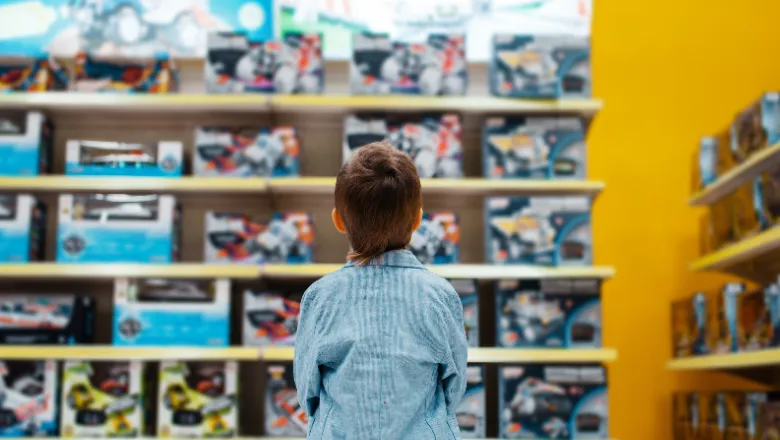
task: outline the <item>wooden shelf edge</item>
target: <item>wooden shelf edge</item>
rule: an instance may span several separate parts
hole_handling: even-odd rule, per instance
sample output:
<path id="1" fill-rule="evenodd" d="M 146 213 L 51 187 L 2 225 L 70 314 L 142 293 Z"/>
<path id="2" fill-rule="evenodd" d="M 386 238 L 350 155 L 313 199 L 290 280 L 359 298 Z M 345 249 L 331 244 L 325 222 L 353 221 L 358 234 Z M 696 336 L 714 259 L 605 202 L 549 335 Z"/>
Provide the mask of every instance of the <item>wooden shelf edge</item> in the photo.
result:
<path id="1" fill-rule="evenodd" d="M 0 347 L 0 359 L 41 359 L 74 360 L 86 359 L 93 360 L 146 360 L 150 361 L 161 360 L 223 360 L 259 360 L 261 351 L 255 347 L 221 347 L 217 348 L 201 347 L 178 347 L 174 346 L 156 347 L 126 347 L 106 345 L 41 346 L 23 346 L 5 345 Z"/>
<path id="2" fill-rule="evenodd" d="M 780 247 L 780 227 L 774 227 L 742 240 L 699 258 L 690 264 L 690 269 L 694 271 L 716 270 L 726 268 L 748 260 L 767 252 Z"/>
<path id="3" fill-rule="evenodd" d="M 204 193 L 224 193 L 228 192 L 243 193 L 261 193 L 266 191 L 268 186 L 268 179 L 257 178 L 205 177 L 184 176 L 176 178 L 135 177 L 119 176 L 111 177 L 42 175 L 37 177 L 0 177 L 0 190 L 22 192 L 86 192 L 129 191 L 133 192 L 146 191 L 182 193 L 193 192 L 200 194 Z"/>
<path id="4" fill-rule="evenodd" d="M 139 264 L 63 264 L 51 262 L 22 264 L 0 264 L 0 278 L 69 279 L 109 279 L 125 277 L 162 278 L 219 278 L 242 279 L 254 279 L 259 277 L 260 269 L 253 265 L 225 265 L 176 263 L 165 265 Z"/>
<path id="5" fill-rule="evenodd" d="M 673 359 L 667 362 L 667 369 L 676 371 L 699 370 L 726 369 L 748 368 L 775 365 L 780 366 L 780 349 L 763 350 L 724 354 L 707 355 Z"/>

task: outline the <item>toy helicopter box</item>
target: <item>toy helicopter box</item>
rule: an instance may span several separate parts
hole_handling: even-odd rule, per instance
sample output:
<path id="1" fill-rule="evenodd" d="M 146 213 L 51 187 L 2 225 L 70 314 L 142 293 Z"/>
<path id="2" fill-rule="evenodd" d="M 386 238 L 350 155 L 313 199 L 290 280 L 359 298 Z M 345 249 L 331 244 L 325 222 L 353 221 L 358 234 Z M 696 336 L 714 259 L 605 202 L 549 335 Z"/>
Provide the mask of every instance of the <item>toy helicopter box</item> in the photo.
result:
<path id="1" fill-rule="evenodd" d="M 479 313 L 477 284 L 476 280 L 450 280 L 450 282 L 460 297 L 463 309 L 463 318 L 467 340 L 470 347 L 479 347 Z"/>
<path id="2" fill-rule="evenodd" d="M 592 264 L 592 241 L 590 219 L 590 199 L 586 197 L 542 197 L 495 197 L 486 199 L 486 253 L 488 261 L 495 264 L 524 264 L 554 266 L 588 266 Z"/>
<path id="3" fill-rule="evenodd" d="M 47 173 L 50 166 L 53 135 L 53 127 L 43 114 L 39 112 L 30 112 L 11 111 L 7 112 L 0 112 L 0 175 L 7 176 L 35 176 Z"/>
<path id="4" fill-rule="evenodd" d="M 420 95 L 465 95 L 468 84 L 467 65 L 465 55 L 465 36 L 461 34 L 430 34 L 424 42 L 404 42 L 391 40 L 388 34 L 364 32 L 353 33 L 353 48 L 350 69 L 350 87 L 352 94 L 365 95 L 405 94 Z"/>
<path id="5" fill-rule="evenodd" d="M 88 297 L 61 294 L 51 295 L 12 294 L 0 296 L 0 344 L 7 345 L 15 344 L 28 345 L 40 344 L 49 345 L 88 343 L 93 341 L 94 321 L 94 302 Z"/>
<path id="6" fill-rule="evenodd" d="M 66 146 L 66 154 L 65 175 L 103 176 L 132 176 L 155 177 L 180 177 L 182 173 L 183 155 L 183 146 L 181 141 L 164 141 L 146 144 L 79 140 L 68 140 Z"/>
<path id="7" fill-rule="evenodd" d="M 731 152 L 733 160 L 737 164 L 744 162 L 748 157 L 757 151 L 780 142 L 780 93 L 773 92 L 764 94 L 753 104 L 739 114 L 732 123 L 731 130 Z"/>
<path id="8" fill-rule="evenodd" d="M 86 92 L 150 93 L 168 93 L 178 91 L 179 81 L 178 72 L 167 53 L 160 53 L 152 60 L 141 62 L 136 59 L 112 60 L 98 59 L 83 52 L 76 56 L 76 67 L 74 85 L 75 91 Z"/>
<path id="9" fill-rule="evenodd" d="M 483 172 L 486 177 L 497 179 L 584 179 L 586 175 L 586 153 L 583 122 L 580 118 L 512 118 L 496 117 L 486 119 L 483 135 Z"/>
<path id="10" fill-rule="evenodd" d="M 193 154 L 193 174 L 199 176 L 219 176 L 242 177 L 252 176 L 269 177 L 294 177 L 300 175 L 300 145 L 296 130 L 291 126 L 268 128 L 240 128 L 234 129 L 212 128 L 197 128 L 195 132 L 195 150 Z"/>
<path id="11" fill-rule="evenodd" d="M 0 392 L 2 396 L 0 400 L 0 437 L 20 438 L 25 437 L 53 437 L 57 435 L 57 394 L 59 390 L 59 379 L 56 361 L 50 360 L 38 360 L 36 361 L 0 361 Z"/>
<path id="12" fill-rule="evenodd" d="M 163 195 L 90 194 L 64 194 L 59 197 L 59 210 L 56 261 L 63 263 L 109 263 L 113 262 L 162 264 L 177 261 L 179 257 L 180 208 L 174 196 Z"/>
<path id="13" fill-rule="evenodd" d="M 100 362 L 66 361 L 64 365 L 61 398 L 62 415 L 60 425 L 62 437 L 69 438 L 102 437 L 139 437 L 143 435 L 145 410 L 144 379 L 143 375 L 144 365 L 137 361 Z"/>
<path id="14" fill-rule="evenodd" d="M 294 346 L 303 292 L 299 291 L 279 292 L 258 292 L 247 289 L 244 294 L 243 345 L 254 346 Z"/>
<path id="15" fill-rule="evenodd" d="M 207 40 L 207 57 L 205 65 L 206 88 L 208 93 L 243 93 L 322 94 L 324 87 L 324 63 L 322 55 L 322 36 L 317 33 L 306 33 L 285 31 L 281 40 L 263 41 L 249 41 L 245 33 L 237 32 L 219 32 L 209 34 Z"/>
<path id="16" fill-rule="evenodd" d="M 457 215 L 452 212 L 424 212 L 420 225 L 413 233 L 409 246 L 414 255 L 424 264 L 455 264 L 459 262 L 460 234 L 460 229 Z"/>
<path id="17" fill-rule="evenodd" d="M 456 416 L 460 430 L 461 438 L 484 438 L 486 429 L 485 401 L 484 370 L 483 366 L 478 366 L 468 365 L 466 372 L 467 384 L 465 392 L 461 401 L 456 410 Z"/>
<path id="18" fill-rule="evenodd" d="M 44 255 L 46 224 L 46 207 L 31 195 L 23 195 L 0 195 L 0 263 L 24 263 L 43 259 Z"/>
<path id="19" fill-rule="evenodd" d="M 291 437 L 305 437 L 307 433 L 308 418 L 304 408 L 300 407 L 297 397 L 297 393 L 293 376 L 293 369 L 291 364 L 272 364 L 267 366 L 266 396 L 265 407 L 265 434 L 270 436 Z"/>
<path id="20" fill-rule="evenodd" d="M 398 116 L 352 115 L 345 118 L 344 129 L 343 157 L 346 164 L 354 151 L 367 144 L 384 140 L 409 156 L 413 160 L 421 178 L 461 178 L 463 174 L 461 132 L 461 120 L 457 114 L 447 113 L 446 114 L 426 115 L 419 117 Z"/>
<path id="21" fill-rule="evenodd" d="M 68 72 L 64 67 L 59 65 L 54 59 L 44 55 L 32 60 L 28 63 L 20 64 L 17 58 L 7 58 L 13 62 L 0 62 L 0 92 L 34 92 L 67 90 L 69 86 Z"/>
<path id="22" fill-rule="evenodd" d="M 210 280 L 186 280 L 132 279 L 120 278 L 115 281 L 113 329 L 113 345 L 130 346 L 228 346 L 230 342 L 230 283 L 228 279 Z"/>
<path id="23" fill-rule="evenodd" d="M 499 367 L 499 433 L 501 438 L 571 438 L 604 439 L 608 438 L 607 380 L 604 367 L 593 365 L 558 365 L 528 364 L 524 365 Z"/>
<path id="24" fill-rule="evenodd" d="M 157 435 L 161 437 L 183 438 L 200 437 L 236 437 L 238 428 L 238 410 L 237 365 L 236 361 L 218 362 L 188 362 L 162 361 L 160 367 L 157 424 Z"/>

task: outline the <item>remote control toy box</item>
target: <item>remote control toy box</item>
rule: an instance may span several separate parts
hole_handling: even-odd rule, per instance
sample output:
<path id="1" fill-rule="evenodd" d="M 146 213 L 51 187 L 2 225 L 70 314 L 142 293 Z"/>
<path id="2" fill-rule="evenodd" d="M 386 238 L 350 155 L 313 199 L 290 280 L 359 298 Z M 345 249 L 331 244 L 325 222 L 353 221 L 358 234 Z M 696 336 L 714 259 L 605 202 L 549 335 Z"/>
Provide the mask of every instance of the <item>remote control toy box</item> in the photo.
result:
<path id="1" fill-rule="evenodd" d="M 470 347 L 479 347 L 479 305 L 477 287 L 477 280 L 454 279 L 449 281 L 460 297 L 463 309 L 463 318 L 467 340 Z"/>
<path id="2" fill-rule="evenodd" d="M 0 429 L 0 437 L 20 438 L 25 437 L 54 437 L 57 433 L 57 408 L 56 401 L 59 389 L 59 380 L 56 361 L 51 360 L 44 361 L 0 361 Z"/>
<path id="3" fill-rule="evenodd" d="M 21 195 L 0 195 L 0 263 L 24 263 L 43 259 L 45 242 L 46 214 L 45 206 L 32 196 Z"/>
<path id="4" fill-rule="evenodd" d="M 83 52 L 77 55 L 74 85 L 75 90 L 83 92 L 151 93 L 166 93 L 178 91 L 178 72 L 166 53 L 159 53 L 155 59 L 142 62 L 136 59 L 115 60 L 97 59 Z"/>
<path id="5" fill-rule="evenodd" d="M 305 437 L 307 433 L 308 418 L 304 410 L 299 404 L 293 376 L 292 364 L 273 364 L 267 366 L 265 417 L 265 434 L 273 436 L 294 437 Z"/>
<path id="6" fill-rule="evenodd" d="M 46 174 L 49 170 L 53 137 L 53 128 L 51 124 L 41 112 L 8 111 L 0 113 L 0 175 L 7 176 L 36 176 L 42 174 Z"/>
<path id="7" fill-rule="evenodd" d="M 460 234 L 460 229 L 457 215 L 452 212 L 424 212 L 420 225 L 413 233 L 409 246 L 411 250 L 422 264 L 455 264 L 459 262 Z"/>
<path id="8" fill-rule="evenodd" d="M 265 291 L 257 292 L 248 289 L 244 293 L 243 345 L 254 346 L 294 346 L 303 292 L 299 290 L 286 292 L 276 291 Z"/>
<path id="9" fill-rule="evenodd" d="M 20 64 L 16 58 L 7 58 L 13 62 L 0 62 L 0 92 L 30 92 L 53 91 L 63 91 L 68 89 L 69 83 L 67 70 L 47 55 L 43 55 L 25 64 Z"/>
<path id="10" fill-rule="evenodd" d="M 81 140 L 69 140 L 66 145 L 66 155 L 65 174 L 70 175 L 103 176 L 179 177 L 182 175 L 183 153 L 182 141 L 164 141 L 146 144 Z"/>
<path id="11" fill-rule="evenodd" d="M 456 411 L 456 415 L 462 438 L 471 438 L 475 439 L 484 438 L 486 429 L 484 371 L 483 367 L 469 365 L 466 370 L 467 382 L 466 390 L 462 399 Z"/>
<path id="12" fill-rule="evenodd" d="M 7 294 L 0 296 L 0 343 L 7 345 L 15 344 L 30 345 L 39 344 L 50 345 L 88 343 L 93 341 L 94 319 L 94 302 L 88 297 L 59 294 L 54 295 Z"/>
<path id="13" fill-rule="evenodd" d="M 234 129 L 212 128 L 197 128 L 195 134 L 195 150 L 193 154 L 193 174 L 200 176 L 221 176 L 242 177 L 251 176 L 274 177 L 292 177 L 300 175 L 300 148 L 298 136 L 294 127 L 281 127 L 268 128 L 242 128 Z"/>

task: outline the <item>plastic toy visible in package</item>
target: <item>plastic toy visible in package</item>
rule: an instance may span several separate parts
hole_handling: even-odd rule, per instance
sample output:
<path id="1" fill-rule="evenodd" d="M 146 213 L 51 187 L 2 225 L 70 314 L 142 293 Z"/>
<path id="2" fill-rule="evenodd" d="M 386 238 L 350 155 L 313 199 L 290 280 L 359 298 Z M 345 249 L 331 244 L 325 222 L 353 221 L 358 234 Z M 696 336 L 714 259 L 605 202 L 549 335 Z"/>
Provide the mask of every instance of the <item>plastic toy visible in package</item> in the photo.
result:
<path id="1" fill-rule="evenodd" d="M 74 83 L 75 90 L 85 92 L 153 93 L 168 93 L 178 91 L 179 81 L 178 73 L 172 61 L 165 52 L 158 54 L 155 59 L 142 64 L 137 60 L 98 60 L 81 51 L 76 57 L 77 62 Z"/>
<path id="2" fill-rule="evenodd" d="M 59 389 L 59 380 L 56 362 L 52 360 L 18 361 L 0 361 L 0 437 L 18 438 L 29 437 L 55 437 L 57 433 L 57 393 Z"/>
<path id="3" fill-rule="evenodd" d="M 304 408 L 300 407 L 297 397 L 297 393 L 294 381 L 292 364 L 272 364 L 267 366 L 266 396 L 265 403 L 265 434 L 270 436 L 303 437 L 307 435 L 308 418 Z"/>
<path id="4" fill-rule="evenodd" d="M 66 361 L 64 367 L 61 398 L 62 416 L 60 424 L 62 437 L 86 438 L 91 437 L 141 437 L 144 432 L 145 401 L 144 384 L 144 364 L 137 361 L 101 362 Z"/>
<path id="5" fill-rule="evenodd" d="M 236 437 L 238 429 L 238 373 L 237 363 L 233 361 L 221 362 L 208 362 L 204 361 L 192 362 L 162 361 L 160 367 L 158 402 L 157 435 L 161 437 L 183 438 L 188 437 Z"/>
<path id="6" fill-rule="evenodd" d="M 27 345 L 41 344 L 48 345 L 89 343 L 93 341 L 94 329 L 94 302 L 88 297 L 69 295 L 41 295 L 19 294 L 7 295 L 3 294 L 0 298 L 0 343 L 6 345 L 16 344 Z"/>
<path id="7" fill-rule="evenodd" d="M 71 263 L 104 262 L 169 263 L 179 260 L 180 208 L 174 196 L 161 195 L 92 194 L 60 195 L 56 256 L 58 262 Z"/>
<path id="8" fill-rule="evenodd" d="M 53 91 L 67 90 L 69 86 L 68 72 L 65 68 L 61 66 L 52 58 L 47 55 L 43 55 L 32 60 L 28 63 L 20 65 L 16 59 L 13 63 L 0 63 L 0 93 L 5 92 L 30 92 Z"/>
<path id="9" fill-rule="evenodd" d="M 711 317 L 710 336 L 711 341 L 709 345 L 713 354 L 720 354 L 740 351 L 740 342 L 744 337 L 740 330 L 737 317 L 739 297 L 745 292 L 745 284 L 733 282 L 725 284 L 721 291 L 718 294 L 711 297 L 714 301 Z"/>
<path id="10" fill-rule="evenodd" d="M 303 291 L 275 292 L 257 292 L 247 289 L 244 293 L 243 345 L 256 346 L 293 346 L 295 341 Z"/>
<path id="11" fill-rule="evenodd" d="M 780 93 L 766 93 L 760 97 L 758 101 L 747 108 L 736 117 L 731 126 L 731 152 L 734 163 L 738 164 L 744 162 L 749 156 L 762 149 L 780 142 Z"/>
<path id="12" fill-rule="evenodd" d="M 467 384 L 465 393 L 461 401 L 456 410 L 456 415 L 460 432 L 462 438 L 484 438 L 486 429 L 484 371 L 483 366 L 476 366 L 468 365 L 466 372 Z"/>
<path id="13" fill-rule="evenodd" d="M 402 116 L 350 115 L 344 120 L 345 132 L 343 148 L 344 164 L 348 161 L 354 151 L 370 143 L 385 140 L 411 157 L 421 178 L 459 178 L 463 176 L 461 133 L 461 120 L 457 114 L 447 114 L 429 115 L 418 118 L 413 118 Z"/>
<path id="14" fill-rule="evenodd" d="M 195 132 L 195 150 L 193 154 L 193 174 L 200 176 L 223 176 L 242 177 L 251 176 L 274 177 L 294 177 L 300 175 L 300 146 L 296 130 L 292 127 L 275 127 L 270 129 L 264 128 L 257 129 L 249 128 L 228 129 L 218 128 L 197 128 Z"/>
<path id="15" fill-rule="evenodd" d="M 290 94 L 294 93 L 309 94 L 322 94 L 324 87 L 324 63 L 322 55 L 322 36 L 317 33 L 306 33 L 286 31 L 280 41 L 249 41 L 245 33 L 235 32 L 219 32 L 209 34 L 207 41 L 207 59 L 205 65 L 206 88 L 208 93 L 245 93 L 250 92 Z"/>
<path id="16" fill-rule="evenodd" d="M 479 347 L 479 309 L 477 288 L 477 284 L 476 280 L 450 280 L 450 282 L 460 297 L 463 309 L 463 318 L 467 340 L 470 347 Z"/>
<path id="17" fill-rule="evenodd" d="M 113 330 L 113 344 L 139 346 L 228 346 L 230 342 L 230 283 L 228 279 L 208 280 L 122 279 L 115 280 L 114 297 Z"/>
<path id="18" fill-rule="evenodd" d="M 183 147 L 182 142 L 176 141 L 163 141 L 155 143 L 132 143 L 80 140 L 68 140 L 66 146 L 66 154 L 65 175 L 107 176 L 127 176 L 180 177 L 182 173 Z"/>
<path id="19" fill-rule="evenodd" d="M 592 242 L 590 220 L 590 200 L 586 197 L 495 197 L 486 199 L 486 254 L 489 262 L 496 264 L 526 264 L 556 266 L 580 266 L 592 264 Z"/>
<path id="20" fill-rule="evenodd" d="M 559 36 L 520 35 L 495 34 L 493 38 L 493 52 L 489 68 L 491 94 L 498 96 L 522 98 L 589 98 L 591 94 L 590 45 L 588 37 Z"/>
<path id="21" fill-rule="evenodd" d="M 32 196 L 21 195 L 0 195 L 0 263 L 22 263 L 41 260 L 44 256 L 46 225 L 46 207 Z"/>
<path id="22" fill-rule="evenodd" d="M 392 41 L 388 34 L 378 34 L 367 32 L 353 33 L 353 50 L 350 68 L 350 89 L 353 94 L 372 95 L 397 94 L 428 95 L 465 95 L 468 84 L 467 65 L 465 55 L 465 34 L 430 34 L 424 42 L 410 42 Z"/>
<path id="23" fill-rule="evenodd" d="M 41 112 L 5 111 L 0 113 L 0 175 L 7 176 L 34 176 L 47 173 L 50 166 L 53 137 L 53 126 Z"/>
<path id="24" fill-rule="evenodd" d="M 436 212 L 432 213 L 424 212 L 420 225 L 413 233 L 409 246 L 414 255 L 424 264 L 455 264 L 459 262 L 459 255 L 460 229 L 457 215 L 452 212 Z"/>

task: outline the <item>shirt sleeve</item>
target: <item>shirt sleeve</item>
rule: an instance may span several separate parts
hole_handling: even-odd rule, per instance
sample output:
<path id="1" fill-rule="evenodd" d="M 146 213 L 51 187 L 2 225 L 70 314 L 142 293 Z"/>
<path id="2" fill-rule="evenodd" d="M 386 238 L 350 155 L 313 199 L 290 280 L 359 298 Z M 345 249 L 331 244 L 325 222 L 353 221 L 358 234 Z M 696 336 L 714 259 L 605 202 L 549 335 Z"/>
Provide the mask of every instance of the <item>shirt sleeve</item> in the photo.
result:
<path id="1" fill-rule="evenodd" d="M 319 405 L 321 379 L 318 360 L 319 335 L 317 330 L 318 312 L 315 303 L 315 296 L 312 288 L 308 288 L 303 296 L 296 335 L 293 370 L 299 404 L 305 411 L 309 418 L 313 417 Z"/>
<path id="2" fill-rule="evenodd" d="M 446 343 L 444 350 L 444 357 L 441 364 L 445 398 L 448 412 L 454 414 L 465 392 L 467 384 L 467 365 L 468 347 L 463 319 L 463 313 L 462 304 L 457 294 L 453 291 L 448 294 L 445 303 L 447 307 L 443 311 L 442 327 L 445 331 L 444 336 Z"/>

